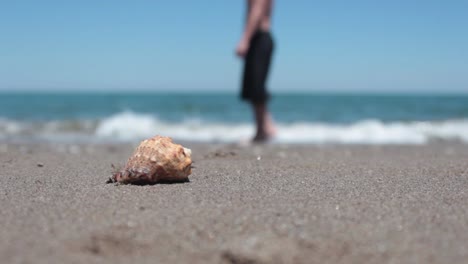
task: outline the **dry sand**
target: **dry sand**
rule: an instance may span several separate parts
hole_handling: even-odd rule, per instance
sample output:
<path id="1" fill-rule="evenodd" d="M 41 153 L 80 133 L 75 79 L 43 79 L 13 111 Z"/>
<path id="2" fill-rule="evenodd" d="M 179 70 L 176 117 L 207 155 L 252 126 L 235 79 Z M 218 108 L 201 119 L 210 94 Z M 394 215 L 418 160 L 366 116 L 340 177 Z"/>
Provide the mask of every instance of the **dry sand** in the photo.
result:
<path id="1" fill-rule="evenodd" d="M 123 165 L 135 146 L 119 145 L 3 144 L 0 149 L 0 263 L 468 263 L 468 145 L 437 143 L 426 146 L 307 146 L 281 145 L 240 148 L 228 145 L 184 144 L 192 149 L 196 167 L 188 183 L 133 186 L 105 184 L 111 172 L 111 163 Z"/>

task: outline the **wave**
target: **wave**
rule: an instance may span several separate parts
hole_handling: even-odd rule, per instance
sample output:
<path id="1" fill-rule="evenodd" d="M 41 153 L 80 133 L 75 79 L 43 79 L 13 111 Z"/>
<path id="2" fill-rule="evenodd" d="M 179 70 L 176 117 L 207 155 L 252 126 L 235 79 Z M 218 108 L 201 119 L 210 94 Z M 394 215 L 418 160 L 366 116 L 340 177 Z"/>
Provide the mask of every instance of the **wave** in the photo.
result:
<path id="1" fill-rule="evenodd" d="M 235 142 L 241 139 L 248 139 L 254 132 L 253 123 L 228 123 L 208 121 L 200 119 L 190 119 L 179 122 L 166 122 L 152 115 L 140 114 L 127 111 L 99 120 L 92 120 L 31 122 L 0 119 L 0 139 L 6 140 L 13 139 L 36 139 L 74 141 L 80 140 L 97 142 L 102 141 L 135 141 L 158 134 L 170 136 L 177 140 L 207 142 Z M 456 140 L 468 143 L 468 119 L 456 119 L 458 120 L 433 121 L 394 122 L 387 123 L 377 120 L 363 120 L 350 124 L 336 124 L 312 122 L 278 123 L 278 135 L 274 142 L 283 143 L 318 143 L 367 144 L 424 144 L 434 140 Z"/>

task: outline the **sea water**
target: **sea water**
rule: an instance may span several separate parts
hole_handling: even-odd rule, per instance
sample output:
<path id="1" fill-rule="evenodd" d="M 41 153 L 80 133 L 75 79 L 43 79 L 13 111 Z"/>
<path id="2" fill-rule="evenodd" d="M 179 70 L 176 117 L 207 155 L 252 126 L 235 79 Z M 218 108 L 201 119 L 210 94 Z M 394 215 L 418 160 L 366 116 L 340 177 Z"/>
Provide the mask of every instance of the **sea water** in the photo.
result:
<path id="1" fill-rule="evenodd" d="M 135 141 L 158 134 L 172 137 L 177 140 L 183 140 L 205 142 L 234 142 L 251 137 L 254 133 L 253 118 L 249 104 L 240 101 L 236 94 L 208 93 L 100 93 L 0 93 L 0 141 L 21 141 L 108 142 Z M 275 94 L 270 101 L 270 109 L 277 124 L 278 134 L 274 142 L 287 143 L 333 143 L 356 144 L 424 144 L 435 140 L 468 142 L 468 95 L 453 96 L 443 95 L 385 95 L 353 94 L 349 95 L 305 94 Z"/>

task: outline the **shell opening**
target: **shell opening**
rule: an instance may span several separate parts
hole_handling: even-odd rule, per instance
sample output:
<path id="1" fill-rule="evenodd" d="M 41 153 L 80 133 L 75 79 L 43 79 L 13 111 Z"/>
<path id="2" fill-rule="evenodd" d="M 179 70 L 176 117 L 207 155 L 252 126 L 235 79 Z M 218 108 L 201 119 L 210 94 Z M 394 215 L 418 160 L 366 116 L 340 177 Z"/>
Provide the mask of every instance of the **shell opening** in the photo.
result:
<path id="1" fill-rule="evenodd" d="M 192 152 L 191 149 L 185 148 L 184 147 L 184 151 L 186 155 L 191 156 Z"/>

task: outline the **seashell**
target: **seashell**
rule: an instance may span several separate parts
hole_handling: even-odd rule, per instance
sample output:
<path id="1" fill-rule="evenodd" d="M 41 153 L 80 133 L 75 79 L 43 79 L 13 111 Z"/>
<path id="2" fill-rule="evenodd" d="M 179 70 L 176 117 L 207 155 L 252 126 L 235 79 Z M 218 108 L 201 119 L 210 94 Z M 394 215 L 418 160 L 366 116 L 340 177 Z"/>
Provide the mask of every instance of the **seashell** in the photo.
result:
<path id="1" fill-rule="evenodd" d="M 159 136 L 142 141 L 128 161 L 124 168 L 114 173 L 107 183 L 117 182 L 127 184 L 127 183 L 142 184 L 150 184 L 160 182 L 179 182 L 188 181 L 188 177 L 191 173 L 192 164 L 191 155 L 191 150 L 184 147 L 178 144 L 173 143 L 171 138 Z"/>

